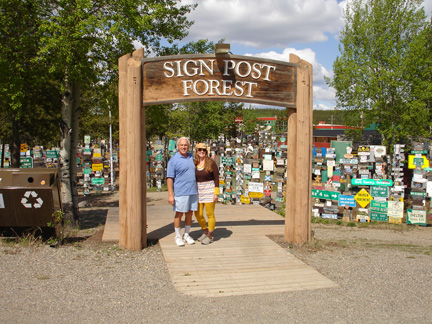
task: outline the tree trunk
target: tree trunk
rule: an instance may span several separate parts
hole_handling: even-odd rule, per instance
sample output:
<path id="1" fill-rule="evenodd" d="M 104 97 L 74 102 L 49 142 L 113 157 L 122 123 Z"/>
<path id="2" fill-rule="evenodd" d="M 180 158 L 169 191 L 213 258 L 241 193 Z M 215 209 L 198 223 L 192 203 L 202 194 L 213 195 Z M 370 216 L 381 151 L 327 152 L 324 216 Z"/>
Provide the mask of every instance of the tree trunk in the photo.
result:
<path id="1" fill-rule="evenodd" d="M 79 215 L 77 185 L 77 150 L 80 108 L 80 86 L 67 79 L 64 84 L 65 88 L 62 99 L 62 119 L 60 127 L 61 134 L 60 151 L 60 168 L 59 168 L 61 183 L 62 207 L 65 221 L 74 227 L 78 225 Z"/>
<path id="2" fill-rule="evenodd" d="M 20 121 L 15 118 L 13 118 L 12 125 L 12 132 L 11 149 L 10 147 L 11 153 L 11 158 L 10 167 L 15 168 L 19 168 L 20 166 L 20 143 L 21 145 L 19 130 L 19 122 Z"/>

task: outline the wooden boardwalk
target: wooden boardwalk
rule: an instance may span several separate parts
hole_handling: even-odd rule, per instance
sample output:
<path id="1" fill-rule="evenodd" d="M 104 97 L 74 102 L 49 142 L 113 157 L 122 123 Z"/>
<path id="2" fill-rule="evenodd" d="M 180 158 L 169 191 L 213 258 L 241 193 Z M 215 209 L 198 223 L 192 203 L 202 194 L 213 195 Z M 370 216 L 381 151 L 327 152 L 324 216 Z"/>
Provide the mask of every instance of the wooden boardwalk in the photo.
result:
<path id="1" fill-rule="evenodd" d="M 308 289 L 335 288 L 339 286 L 298 259 L 267 237 L 267 235 L 282 235 L 284 231 L 284 219 L 275 213 L 258 205 L 216 205 L 216 218 L 215 243 L 205 246 L 198 243 L 181 247 L 177 247 L 174 242 L 173 215 L 172 207 L 167 203 L 167 193 L 149 194 L 147 207 L 148 223 L 148 238 L 159 240 L 174 286 L 181 292 L 188 295 L 214 297 L 295 291 Z M 112 208 L 108 214 L 103 241 L 118 241 L 118 208 Z M 201 230 L 195 220 L 192 225 L 191 236 L 197 239 L 201 234 Z"/>

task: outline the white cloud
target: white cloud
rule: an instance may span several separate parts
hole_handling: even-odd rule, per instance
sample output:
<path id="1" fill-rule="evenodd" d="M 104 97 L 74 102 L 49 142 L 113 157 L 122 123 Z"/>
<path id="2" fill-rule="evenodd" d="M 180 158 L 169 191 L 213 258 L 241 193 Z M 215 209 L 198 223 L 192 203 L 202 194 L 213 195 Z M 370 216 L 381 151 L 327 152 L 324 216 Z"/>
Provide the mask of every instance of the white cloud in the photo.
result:
<path id="1" fill-rule="evenodd" d="M 214 41 L 225 38 L 227 43 L 236 43 L 259 48 L 286 47 L 293 43 L 325 41 L 328 39 L 328 33 L 337 33 L 344 24 L 341 14 L 341 8 L 336 0 L 293 0 L 287 1 L 269 0 L 182 0 L 182 4 L 198 3 L 198 7 L 188 16 L 190 20 L 194 20 L 195 24 L 190 28 L 188 39 L 207 39 Z"/>
<path id="2" fill-rule="evenodd" d="M 268 52 L 264 53 L 253 54 L 246 54 L 247 56 L 251 56 L 264 58 L 282 61 L 289 61 L 289 55 L 294 54 L 307 61 L 312 64 L 313 68 L 313 92 L 314 102 L 326 101 L 333 102 L 335 101 L 335 90 L 328 87 L 325 81 L 324 76 L 331 76 L 332 72 L 327 70 L 324 66 L 317 61 L 316 57 L 316 53 L 312 50 L 308 48 L 307 49 L 299 50 L 292 48 L 286 48 L 280 53 L 273 51 Z"/>
<path id="3" fill-rule="evenodd" d="M 320 103 L 320 104 L 313 105 L 313 109 L 316 110 L 334 110 L 335 108 L 334 106 L 330 106 L 323 104 Z"/>

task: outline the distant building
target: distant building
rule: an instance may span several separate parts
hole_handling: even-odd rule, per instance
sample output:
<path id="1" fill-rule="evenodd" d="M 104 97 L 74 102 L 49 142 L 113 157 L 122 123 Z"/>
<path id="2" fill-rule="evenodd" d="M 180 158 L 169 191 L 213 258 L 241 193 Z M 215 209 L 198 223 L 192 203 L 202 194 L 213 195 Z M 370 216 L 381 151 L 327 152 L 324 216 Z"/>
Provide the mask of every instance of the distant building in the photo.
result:
<path id="1" fill-rule="evenodd" d="M 313 134 L 313 147 L 324 147 L 329 148 L 331 145 L 331 141 L 337 141 L 346 140 L 345 131 L 349 129 L 354 129 L 357 127 L 343 125 L 331 124 L 327 124 L 321 121 L 317 124 L 319 125 L 314 125 Z M 375 125 L 371 125 L 368 127 L 363 129 L 363 137 L 362 141 L 369 144 L 377 145 L 381 144 L 381 137 L 376 129 Z"/>

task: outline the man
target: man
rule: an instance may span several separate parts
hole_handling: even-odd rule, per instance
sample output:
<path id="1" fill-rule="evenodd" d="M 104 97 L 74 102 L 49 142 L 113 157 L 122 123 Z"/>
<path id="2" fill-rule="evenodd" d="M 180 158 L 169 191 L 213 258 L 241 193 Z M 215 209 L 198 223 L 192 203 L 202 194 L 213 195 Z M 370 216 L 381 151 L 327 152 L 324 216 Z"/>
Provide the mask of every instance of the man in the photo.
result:
<path id="1" fill-rule="evenodd" d="M 172 205 L 175 212 L 174 224 L 175 234 L 175 242 L 177 246 L 184 246 L 186 243 L 191 244 L 195 243 L 193 239 L 189 234 L 192 222 L 192 217 L 193 211 L 198 211 L 198 196 L 195 171 L 195 167 L 192 155 L 188 152 L 190 145 L 189 140 L 183 136 L 177 143 L 177 153 L 169 160 L 167 170 L 168 202 Z M 181 234 L 181 224 L 183 213 L 185 216 L 185 232 L 182 238 Z"/>

